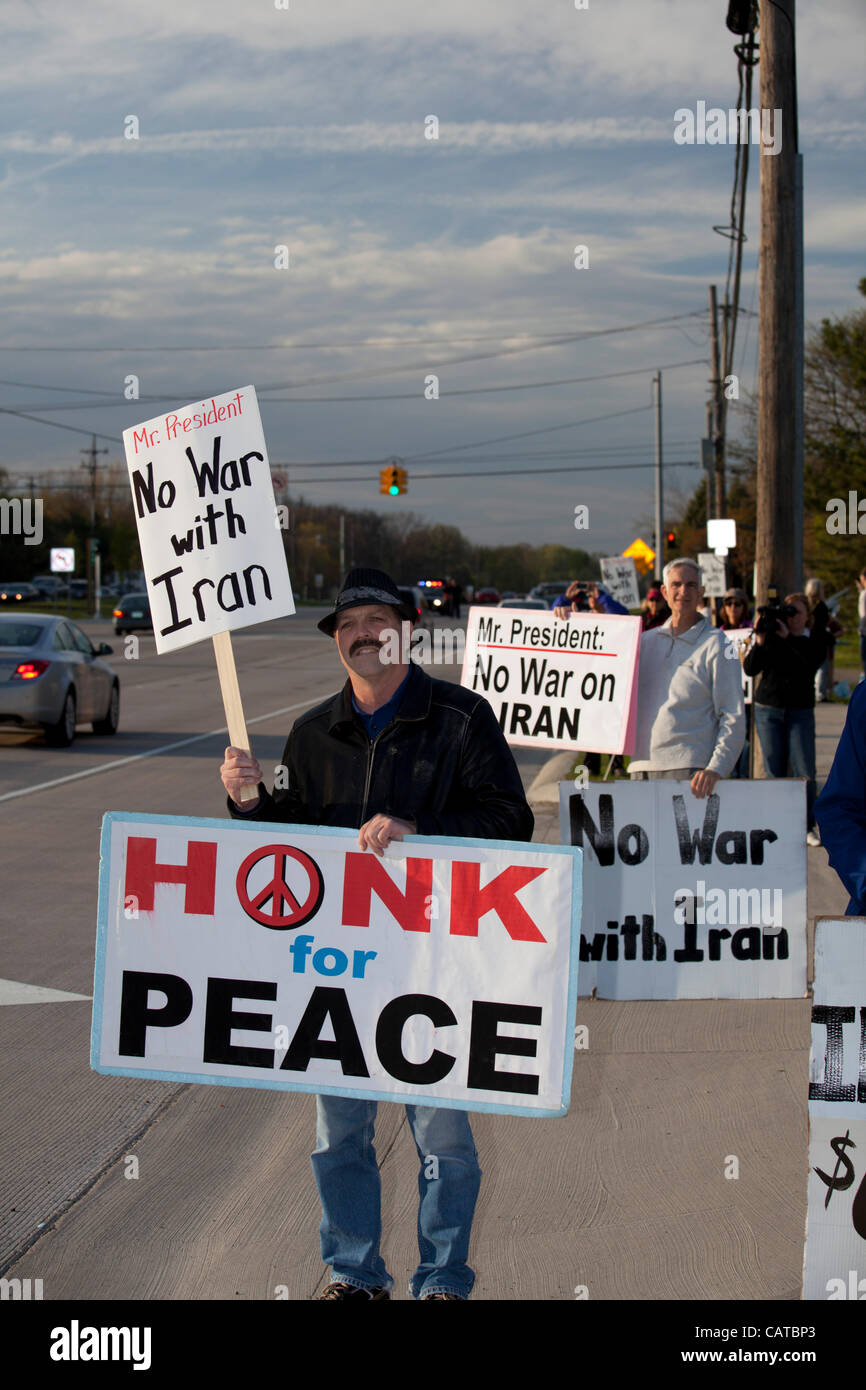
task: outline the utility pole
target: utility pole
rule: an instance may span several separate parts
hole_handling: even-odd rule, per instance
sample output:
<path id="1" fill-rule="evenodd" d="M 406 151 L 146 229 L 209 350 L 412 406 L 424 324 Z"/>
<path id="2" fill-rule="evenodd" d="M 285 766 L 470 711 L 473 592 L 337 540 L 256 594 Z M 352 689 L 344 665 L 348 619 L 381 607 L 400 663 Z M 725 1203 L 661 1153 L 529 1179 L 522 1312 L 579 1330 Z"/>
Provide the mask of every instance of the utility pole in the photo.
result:
<path id="1" fill-rule="evenodd" d="M 339 547 L 339 579 L 341 583 L 346 572 L 345 559 L 345 513 L 341 511 L 340 516 Z"/>
<path id="2" fill-rule="evenodd" d="M 713 466 L 712 513 L 708 512 L 708 516 L 722 517 L 726 515 L 725 442 L 725 402 L 722 377 L 718 325 L 718 313 L 716 287 L 710 284 L 709 292 L 712 378 L 711 383 L 711 437 L 713 446 Z M 726 302 L 724 333 L 727 340 L 727 306 Z"/>
<path id="3" fill-rule="evenodd" d="M 774 155 L 761 146 L 761 226 L 759 264 L 759 390 L 756 553 L 756 600 L 765 604 L 768 586 L 773 583 L 780 595 L 797 588 L 802 574 L 802 508 L 803 486 L 802 428 L 803 361 L 802 356 L 802 211 L 797 202 L 798 156 L 795 46 L 795 0 L 777 0 L 761 7 L 760 100 L 762 119 L 773 120 Z"/>
<path id="4" fill-rule="evenodd" d="M 662 412 L 662 380 L 661 371 L 657 371 L 653 379 L 656 401 L 655 425 L 655 577 L 657 581 L 661 581 L 664 565 L 663 479 Z"/>
<path id="5" fill-rule="evenodd" d="M 95 531 L 96 519 L 96 488 L 98 467 L 97 462 L 97 454 L 109 454 L 107 449 L 96 449 L 96 436 L 92 434 L 92 442 L 89 449 L 81 449 L 80 451 L 88 461 L 82 463 L 81 467 L 88 471 L 90 477 L 91 499 L 91 532 Z"/>
<path id="6" fill-rule="evenodd" d="M 91 448 L 79 450 L 87 460 L 80 466 L 89 472 L 91 500 L 90 534 L 87 545 L 87 566 L 88 600 L 89 608 L 98 615 L 98 578 L 94 578 L 94 548 L 96 524 L 96 511 L 97 455 L 109 453 L 107 449 L 98 450 L 96 446 L 96 436 L 92 435 Z"/>

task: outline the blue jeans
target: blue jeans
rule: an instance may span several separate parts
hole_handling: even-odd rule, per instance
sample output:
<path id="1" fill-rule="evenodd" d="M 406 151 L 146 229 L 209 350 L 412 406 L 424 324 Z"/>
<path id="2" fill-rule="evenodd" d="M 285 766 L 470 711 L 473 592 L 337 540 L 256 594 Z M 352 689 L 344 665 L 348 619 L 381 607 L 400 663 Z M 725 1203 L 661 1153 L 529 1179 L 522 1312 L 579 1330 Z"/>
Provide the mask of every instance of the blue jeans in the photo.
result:
<path id="1" fill-rule="evenodd" d="M 814 804 L 816 794 L 815 709 L 785 709 L 755 704 L 754 706 L 754 720 L 761 746 L 766 770 L 771 777 L 786 777 L 790 768 L 790 776 L 807 779 L 807 831 L 815 827 Z"/>
<path id="2" fill-rule="evenodd" d="M 365 1288 L 393 1286 L 379 1251 L 381 1234 L 380 1177 L 373 1142 L 377 1102 L 319 1095 L 317 1099 L 317 1148 L 310 1158 L 323 1212 L 320 1234 L 323 1261 L 332 1266 L 332 1279 Z M 409 1284 L 414 1298 L 434 1292 L 446 1292 L 467 1298 L 476 1277 L 467 1262 L 471 1225 L 482 1175 L 466 1111 L 406 1105 L 406 1112 L 420 1160 L 418 1228 L 420 1262 Z"/>

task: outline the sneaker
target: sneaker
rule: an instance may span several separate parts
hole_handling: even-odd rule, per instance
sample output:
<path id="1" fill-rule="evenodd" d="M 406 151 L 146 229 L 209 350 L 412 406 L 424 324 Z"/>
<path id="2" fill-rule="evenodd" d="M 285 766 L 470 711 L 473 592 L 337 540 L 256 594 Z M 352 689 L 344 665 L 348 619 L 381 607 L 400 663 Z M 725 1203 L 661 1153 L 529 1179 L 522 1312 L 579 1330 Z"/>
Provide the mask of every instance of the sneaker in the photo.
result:
<path id="1" fill-rule="evenodd" d="M 333 1301 L 350 1299 L 385 1300 L 390 1299 L 390 1293 L 385 1287 L 361 1288 L 342 1281 L 332 1281 L 318 1297 L 318 1301 Z"/>
<path id="2" fill-rule="evenodd" d="M 820 847 L 821 843 L 820 837 L 816 829 L 808 831 L 806 838 L 806 845 L 812 847 Z"/>

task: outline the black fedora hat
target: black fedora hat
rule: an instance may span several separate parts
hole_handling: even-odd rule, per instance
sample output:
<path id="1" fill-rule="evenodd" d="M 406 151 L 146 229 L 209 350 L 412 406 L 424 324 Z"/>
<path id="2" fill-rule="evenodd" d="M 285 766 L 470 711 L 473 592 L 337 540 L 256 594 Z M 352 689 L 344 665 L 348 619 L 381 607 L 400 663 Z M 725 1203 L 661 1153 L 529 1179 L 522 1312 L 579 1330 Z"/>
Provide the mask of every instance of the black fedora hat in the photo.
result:
<path id="1" fill-rule="evenodd" d="M 318 629 L 327 635 L 334 636 L 337 618 L 341 612 L 353 607 L 365 605 L 385 605 L 395 608 L 401 619 L 414 623 L 417 617 L 415 610 L 405 604 L 394 581 L 385 572 L 374 569 L 355 568 L 347 574 L 335 601 L 333 611 L 317 623 Z"/>

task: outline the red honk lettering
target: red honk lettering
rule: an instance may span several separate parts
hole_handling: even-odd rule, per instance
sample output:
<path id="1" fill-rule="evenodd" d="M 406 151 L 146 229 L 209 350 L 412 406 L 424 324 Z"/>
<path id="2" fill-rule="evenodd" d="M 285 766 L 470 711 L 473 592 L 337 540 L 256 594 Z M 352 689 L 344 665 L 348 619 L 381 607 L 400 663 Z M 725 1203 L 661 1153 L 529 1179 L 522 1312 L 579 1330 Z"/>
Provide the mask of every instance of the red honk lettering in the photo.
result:
<path id="1" fill-rule="evenodd" d="M 543 867 L 509 866 L 481 889 L 480 884 L 480 864 L 454 861 L 452 867 L 450 931 L 452 935 L 477 936 L 479 919 L 491 910 L 496 912 L 512 939 L 546 943 L 546 940 L 526 910 L 516 898 L 518 891 L 547 870 Z"/>
<path id="2" fill-rule="evenodd" d="M 188 863 L 177 865 L 157 864 L 156 859 L 156 838 L 130 836 L 127 843 L 125 897 L 134 896 L 139 911 L 148 912 L 154 909 L 154 889 L 156 883 L 181 883 L 185 885 L 184 911 L 189 914 L 214 915 L 217 846 L 215 842 L 188 841 Z"/>

